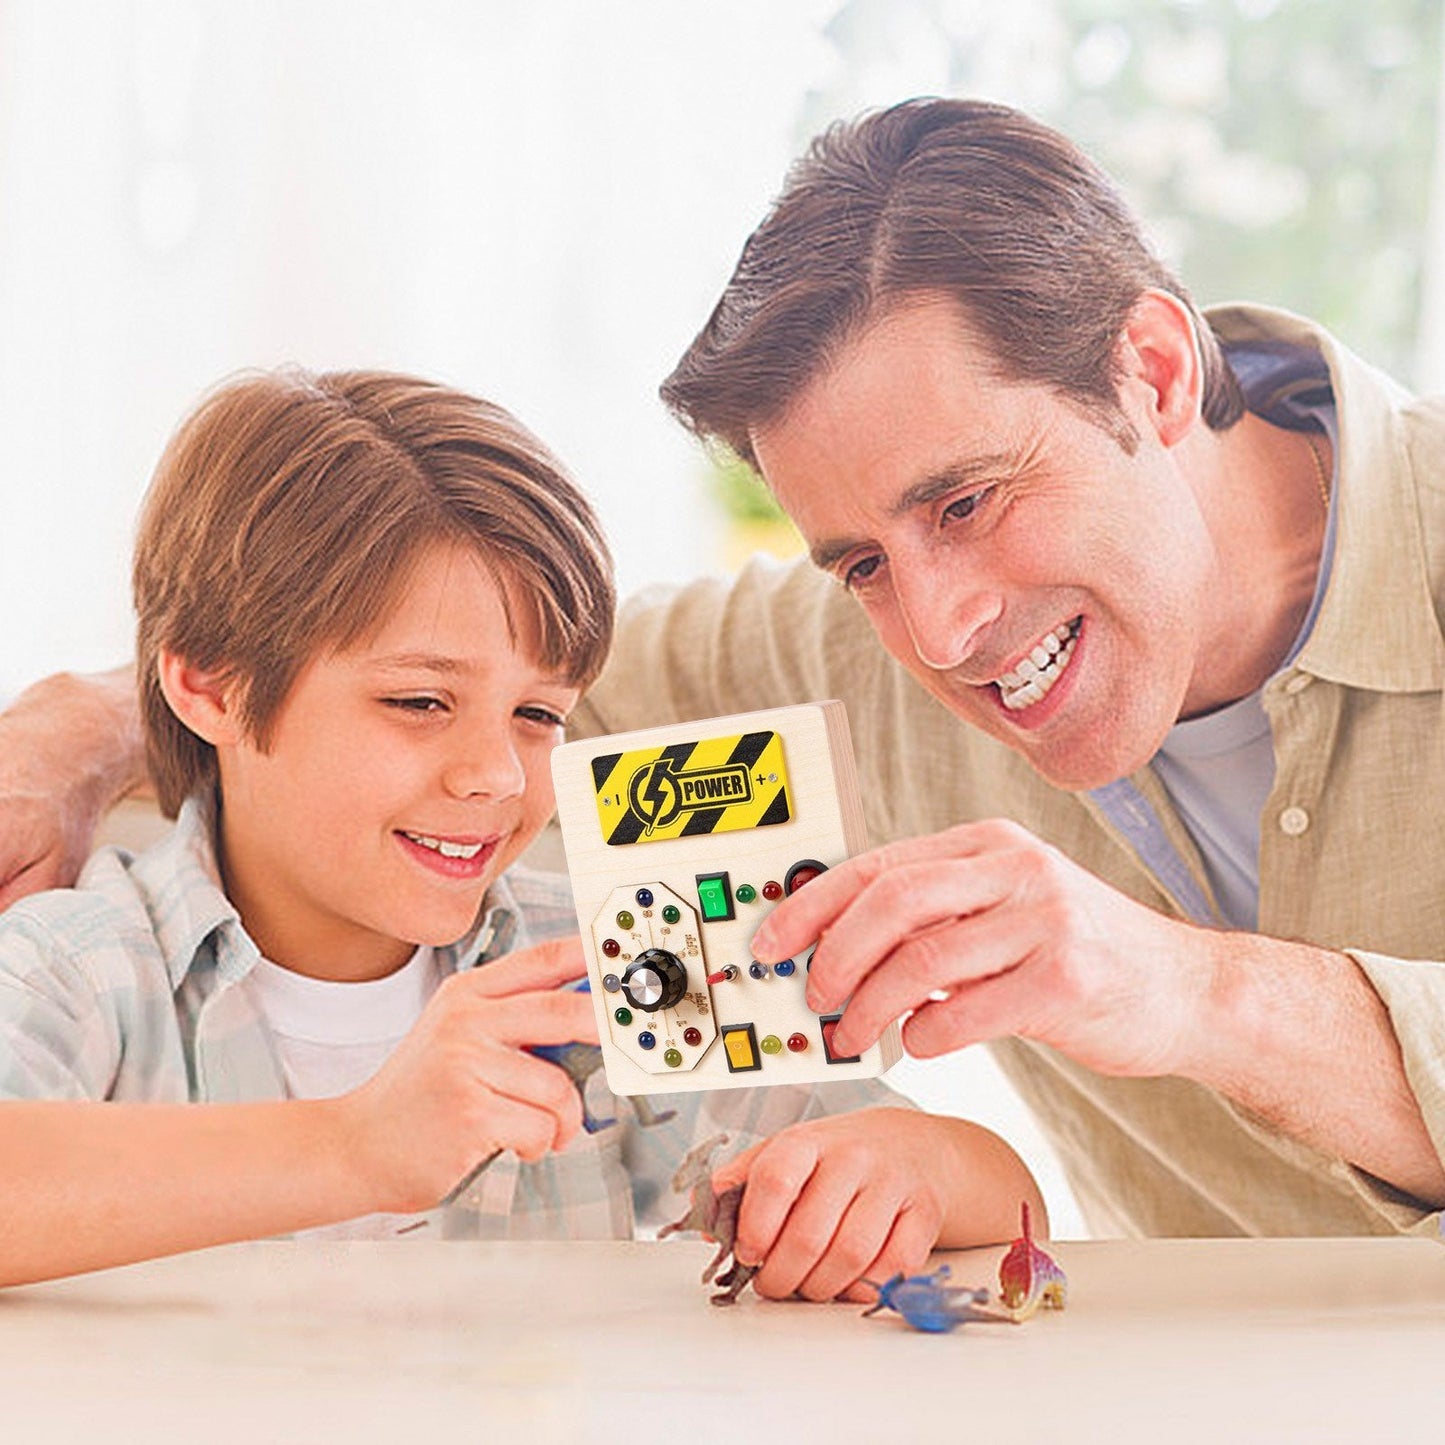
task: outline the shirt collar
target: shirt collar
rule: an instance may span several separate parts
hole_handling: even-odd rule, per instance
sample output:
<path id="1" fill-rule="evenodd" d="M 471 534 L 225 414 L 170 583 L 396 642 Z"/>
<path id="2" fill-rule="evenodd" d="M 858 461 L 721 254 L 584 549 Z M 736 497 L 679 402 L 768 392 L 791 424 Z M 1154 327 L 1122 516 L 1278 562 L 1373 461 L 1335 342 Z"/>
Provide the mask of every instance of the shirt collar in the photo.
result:
<path id="1" fill-rule="evenodd" d="M 233 984 L 248 973 L 261 956 L 221 885 L 215 846 L 215 796 L 198 794 L 185 802 L 169 835 L 136 859 L 131 871 L 144 890 L 153 927 L 173 992 L 179 989 L 198 959 L 213 952 L 220 981 Z M 434 950 L 443 973 L 461 972 L 529 943 L 520 907 L 505 876 L 491 884 L 473 927 L 457 942 Z"/>
<path id="2" fill-rule="evenodd" d="M 1311 347 L 1323 355 L 1336 404 L 1339 429 L 1334 503 L 1338 524 L 1332 575 L 1313 628 L 1293 664 L 1297 669 L 1343 685 L 1384 692 L 1438 691 L 1445 685 L 1445 643 L 1435 611 L 1411 466 L 1399 413 L 1409 394 L 1316 326 L 1286 312 L 1256 307 L 1231 306 L 1209 310 L 1208 320 L 1224 343 L 1281 343 Z M 1390 617 L 1390 645 L 1386 648 L 1361 618 Z"/>

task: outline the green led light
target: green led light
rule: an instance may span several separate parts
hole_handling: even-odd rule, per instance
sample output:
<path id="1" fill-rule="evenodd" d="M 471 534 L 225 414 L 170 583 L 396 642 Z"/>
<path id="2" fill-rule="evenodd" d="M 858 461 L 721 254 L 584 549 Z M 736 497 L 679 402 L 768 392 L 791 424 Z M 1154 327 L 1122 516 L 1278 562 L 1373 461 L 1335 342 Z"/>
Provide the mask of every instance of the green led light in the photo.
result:
<path id="1" fill-rule="evenodd" d="M 765 1054 L 778 1054 L 782 1049 L 782 1042 L 776 1035 L 768 1035 L 761 1040 L 759 1047 Z"/>
<path id="2" fill-rule="evenodd" d="M 735 895 L 738 901 L 746 904 L 755 901 L 757 894 L 756 890 L 752 885 L 744 883 L 738 886 L 735 891 Z"/>
<path id="3" fill-rule="evenodd" d="M 669 924 L 675 924 L 679 922 L 681 916 L 680 911 L 675 905 L 670 904 L 663 906 L 662 913 L 662 917 L 665 922 Z"/>
<path id="4" fill-rule="evenodd" d="M 623 1007 L 618 1007 L 614 1012 L 613 1016 L 615 1020 L 619 1025 L 626 1026 L 630 1025 L 633 1019 L 633 1015 L 630 1009 Z"/>
<path id="5" fill-rule="evenodd" d="M 673 1047 L 665 1051 L 664 1056 L 664 1060 L 667 1065 L 675 1068 L 681 1065 L 682 1061 L 682 1053 Z"/>

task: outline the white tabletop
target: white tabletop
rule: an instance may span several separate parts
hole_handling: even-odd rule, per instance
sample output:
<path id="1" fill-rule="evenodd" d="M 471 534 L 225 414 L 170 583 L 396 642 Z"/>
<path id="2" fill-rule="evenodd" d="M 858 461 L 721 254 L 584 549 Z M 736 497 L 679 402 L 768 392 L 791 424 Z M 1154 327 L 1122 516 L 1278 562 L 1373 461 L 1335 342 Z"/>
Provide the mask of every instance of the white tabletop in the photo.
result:
<path id="1" fill-rule="evenodd" d="M 83 1442 L 500 1441 L 795 1441 L 1272 1440 L 1438 1440 L 1445 1427 L 1445 1249 L 1426 1240 L 1367 1239 L 1315 1241 L 1088 1242 L 1052 1246 L 1070 1279 L 1069 1309 L 1018 1325 L 970 1325 L 940 1337 L 912 1332 L 896 1316 L 861 1319 L 858 1306 L 762 1302 L 750 1293 L 733 1309 L 711 1307 L 697 1274 L 710 1252 L 701 1244 L 266 1243 L 245 1245 L 0 1294 L 0 1439 L 18 1445 Z M 955 1283 L 994 1283 L 999 1249 L 951 1257 Z"/>

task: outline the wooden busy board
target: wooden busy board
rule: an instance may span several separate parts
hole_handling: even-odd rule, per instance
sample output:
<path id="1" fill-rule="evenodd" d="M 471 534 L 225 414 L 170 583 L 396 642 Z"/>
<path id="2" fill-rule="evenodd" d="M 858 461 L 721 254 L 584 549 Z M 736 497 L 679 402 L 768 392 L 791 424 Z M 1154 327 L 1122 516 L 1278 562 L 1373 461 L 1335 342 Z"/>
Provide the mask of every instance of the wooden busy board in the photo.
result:
<path id="1" fill-rule="evenodd" d="M 805 980 L 812 949 L 770 968 L 752 959 L 749 940 L 779 900 L 865 847 L 863 813 L 843 703 L 829 701 L 671 725 L 565 744 L 552 754 L 557 804 L 610 1089 L 629 1095 L 877 1076 L 901 1054 L 896 1025 L 859 1057 L 839 1058 L 830 1046 L 835 1015 L 818 1016 L 805 1005 Z"/>

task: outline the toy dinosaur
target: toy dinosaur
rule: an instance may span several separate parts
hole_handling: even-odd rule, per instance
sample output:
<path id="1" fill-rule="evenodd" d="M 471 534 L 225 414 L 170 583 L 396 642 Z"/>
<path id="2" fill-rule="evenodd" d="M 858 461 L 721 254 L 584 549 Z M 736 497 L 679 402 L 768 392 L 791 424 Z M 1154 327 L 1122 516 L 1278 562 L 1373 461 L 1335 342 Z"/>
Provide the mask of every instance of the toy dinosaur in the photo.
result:
<path id="1" fill-rule="evenodd" d="M 1027 1320 L 1039 1307 L 1063 1309 L 1066 1301 L 1067 1282 L 1063 1270 L 1051 1256 L 1035 1244 L 1032 1236 L 1029 1206 L 1026 1202 L 1021 1205 L 1021 1236 L 1013 1241 L 999 1268 L 999 1284 L 1002 1303 L 1018 1321 Z"/>
<path id="2" fill-rule="evenodd" d="M 878 1300 L 864 1312 L 864 1318 L 886 1309 L 899 1313 L 912 1328 L 925 1332 L 940 1333 L 951 1331 L 959 1324 L 973 1322 L 1012 1323 L 1012 1317 L 988 1310 L 989 1292 L 987 1288 L 950 1287 L 943 1284 L 951 1275 L 950 1267 L 946 1263 L 930 1274 L 910 1276 L 900 1272 L 881 1284 L 864 1280 L 878 1291 Z"/>
<path id="3" fill-rule="evenodd" d="M 616 1117 L 598 1118 L 591 1112 L 587 1098 L 588 1081 L 603 1065 L 603 1053 L 597 1045 L 573 1042 L 559 1045 L 529 1045 L 525 1051 L 562 1069 L 573 1083 L 581 1102 L 584 1130 L 591 1135 L 616 1124 Z M 445 1207 L 462 1201 L 471 1185 L 505 1152 L 498 1148 L 478 1163 L 440 1202 Z M 675 1110 L 656 1111 L 643 1098 L 633 1098 L 631 1102 L 639 1124 L 644 1127 L 663 1124 L 675 1117 Z M 567 987 L 575 991 L 590 992 L 589 980 L 584 979 Z"/>
<path id="4" fill-rule="evenodd" d="M 675 1193 L 688 1193 L 690 1201 L 687 1212 L 679 1219 L 659 1229 L 659 1239 L 676 1232 L 695 1231 L 718 1244 L 717 1252 L 702 1273 L 702 1283 L 715 1283 L 724 1288 L 710 1297 L 713 1305 L 732 1305 L 757 1271 L 757 1267 L 745 1265 L 735 1259 L 720 1275 L 718 1268 L 733 1251 L 744 1186 L 739 1184 L 717 1194 L 712 1187 L 712 1156 L 729 1136 L 722 1134 L 713 1137 L 689 1151 L 673 1176 L 672 1187 Z"/>
<path id="5" fill-rule="evenodd" d="M 603 1053 L 597 1045 L 573 1042 L 559 1045 L 531 1045 L 526 1051 L 563 1069 L 572 1081 L 582 1103 L 584 1129 L 591 1135 L 618 1122 L 615 1117 L 599 1119 L 591 1113 L 586 1098 L 588 1081 L 603 1065 Z M 675 1110 L 654 1111 L 644 1098 L 633 1098 L 632 1102 L 639 1124 L 645 1128 L 664 1123 L 675 1117 Z M 590 981 L 585 978 L 565 986 L 570 991 L 591 993 Z"/>

